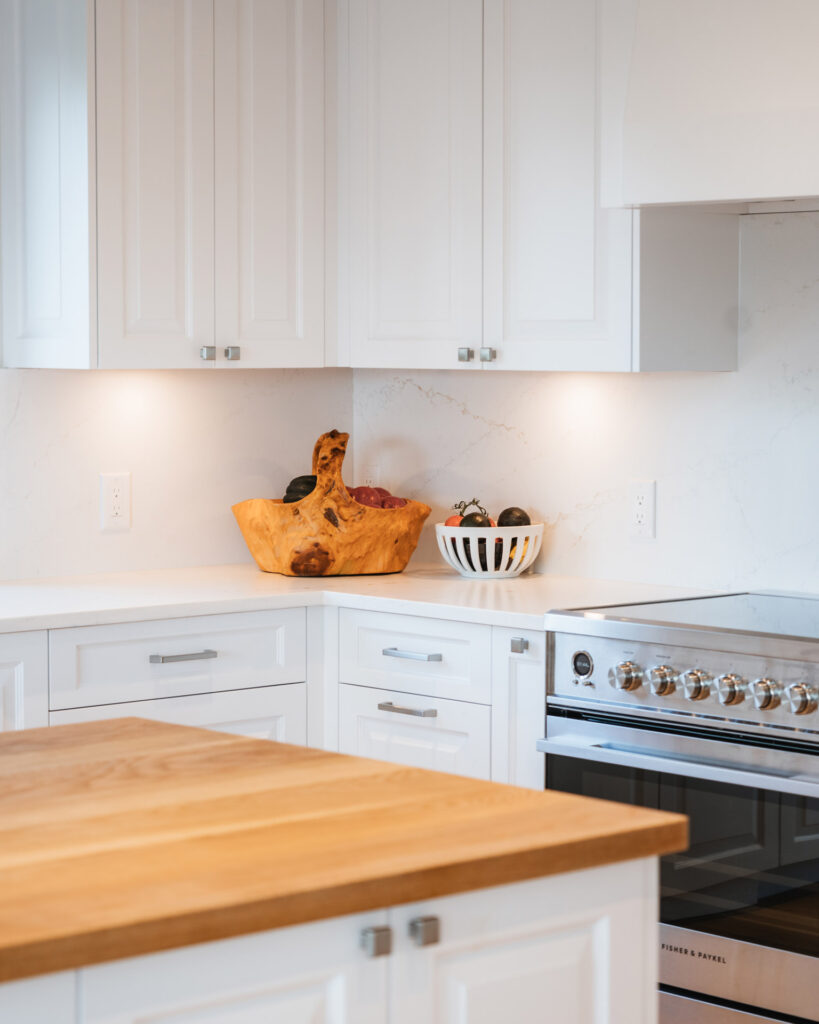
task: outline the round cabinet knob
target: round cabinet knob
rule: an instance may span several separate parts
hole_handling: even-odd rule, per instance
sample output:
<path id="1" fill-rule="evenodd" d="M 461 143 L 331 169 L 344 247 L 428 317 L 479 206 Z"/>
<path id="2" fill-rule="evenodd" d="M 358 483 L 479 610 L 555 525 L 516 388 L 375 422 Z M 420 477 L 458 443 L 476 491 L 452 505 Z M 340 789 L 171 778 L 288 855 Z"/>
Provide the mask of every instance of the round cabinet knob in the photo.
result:
<path id="1" fill-rule="evenodd" d="M 637 664 L 631 661 L 626 661 L 617 665 L 612 674 L 612 683 L 615 688 L 620 690 L 631 691 L 640 687 L 642 680 L 642 670 Z"/>
<path id="2" fill-rule="evenodd" d="M 682 676 L 683 691 L 686 698 L 693 701 L 705 699 L 709 696 L 710 690 L 710 678 L 704 671 L 697 669 L 691 669 Z"/>
<path id="3" fill-rule="evenodd" d="M 719 701 L 724 705 L 734 705 L 742 702 L 744 698 L 744 681 L 741 676 L 732 673 L 728 673 L 720 677 L 717 681 L 717 691 Z"/>
<path id="4" fill-rule="evenodd" d="M 665 665 L 660 665 L 651 669 L 649 676 L 651 691 L 656 695 L 663 696 L 667 696 L 673 693 L 675 689 L 676 679 L 676 673 L 672 667 Z"/>
<path id="5" fill-rule="evenodd" d="M 763 678 L 752 682 L 751 689 L 755 706 L 761 710 L 771 710 L 777 707 L 780 703 L 779 690 L 776 681 L 768 678 Z"/>
<path id="6" fill-rule="evenodd" d="M 796 683 L 787 687 L 786 694 L 791 713 L 799 715 L 809 713 L 817 708 L 817 695 L 815 690 L 809 685 L 805 683 Z"/>

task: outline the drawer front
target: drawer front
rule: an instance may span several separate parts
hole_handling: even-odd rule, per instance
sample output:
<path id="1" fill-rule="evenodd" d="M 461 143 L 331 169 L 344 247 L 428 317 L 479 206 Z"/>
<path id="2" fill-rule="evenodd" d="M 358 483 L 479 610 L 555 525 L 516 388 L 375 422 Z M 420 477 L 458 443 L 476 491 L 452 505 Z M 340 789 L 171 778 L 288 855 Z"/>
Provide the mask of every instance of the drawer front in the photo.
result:
<path id="1" fill-rule="evenodd" d="M 304 681 L 306 677 L 306 614 L 304 608 L 242 613 L 54 630 L 49 633 L 50 669 L 49 689 L 51 710 L 206 693 Z"/>
<path id="2" fill-rule="evenodd" d="M 491 626 L 392 614 L 342 609 L 340 616 L 340 682 L 365 686 L 380 687 L 450 699 L 489 704 L 491 691 Z"/>
<path id="3" fill-rule="evenodd" d="M 340 685 L 339 750 L 344 753 L 423 768 L 484 779 L 490 778 L 490 708 L 486 706 L 351 685 Z"/>
<path id="4" fill-rule="evenodd" d="M 291 684 L 227 692 L 212 693 L 145 701 L 129 702 L 49 712 L 49 725 L 56 725 L 132 716 L 176 724 L 208 728 L 243 736 L 302 745 L 306 744 L 306 683 Z"/>

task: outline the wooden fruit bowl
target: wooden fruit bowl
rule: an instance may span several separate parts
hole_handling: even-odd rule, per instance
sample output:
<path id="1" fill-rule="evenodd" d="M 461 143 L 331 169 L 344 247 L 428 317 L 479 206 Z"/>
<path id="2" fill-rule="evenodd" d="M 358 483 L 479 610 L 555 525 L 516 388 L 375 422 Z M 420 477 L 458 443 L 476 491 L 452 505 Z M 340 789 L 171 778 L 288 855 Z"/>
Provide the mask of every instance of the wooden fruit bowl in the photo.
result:
<path id="1" fill-rule="evenodd" d="M 286 503 L 277 499 L 250 499 L 234 505 L 232 509 L 250 551 L 261 570 L 297 577 L 395 573 L 404 570 L 417 545 L 424 522 L 430 513 L 430 507 L 420 502 L 409 500 L 404 508 L 382 509 L 361 505 L 351 497 L 342 480 L 341 469 L 350 435 L 334 430 L 319 437 L 314 449 L 312 473 L 318 478 L 314 491 L 295 503 Z"/>

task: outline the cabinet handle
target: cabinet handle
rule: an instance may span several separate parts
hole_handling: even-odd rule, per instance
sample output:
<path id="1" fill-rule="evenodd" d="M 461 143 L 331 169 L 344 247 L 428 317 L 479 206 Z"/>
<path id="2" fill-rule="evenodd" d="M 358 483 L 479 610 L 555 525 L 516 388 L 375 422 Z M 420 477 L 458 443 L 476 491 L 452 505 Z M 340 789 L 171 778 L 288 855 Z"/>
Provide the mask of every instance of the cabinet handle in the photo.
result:
<path id="1" fill-rule="evenodd" d="M 214 659 L 218 657 L 218 651 L 207 649 L 205 651 L 173 655 L 165 655 L 153 654 L 148 657 L 151 664 L 161 664 Z"/>
<path id="2" fill-rule="evenodd" d="M 200 359 L 207 361 L 212 361 L 216 359 L 216 346 L 202 346 L 200 349 Z"/>
<path id="3" fill-rule="evenodd" d="M 232 361 L 238 361 L 241 357 L 241 351 L 240 346 L 227 346 L 224 350 L 224 355 L 227 360 Z"/>
<path id="4" fill-rule="evenodd" d="M 470 362 L 474 357 L 474 349 L 467 347 L 460 347 L 458 350 L 458 361 L 463 362 Z"/>
<path id="5" fill-rule="evenodd" d="M 375 957 L 389 955 L 392 951 L 392 929 L 388 926 L 374 926 L 362 929 L 360 933 L 360 944 L 368 956 Z"/>
<path id="6" fill-rule="evenodd" d="M 497 352 L 496 349 L 489 347 L 484 347 L 480 349 L 480 360 L 483 362 L 490 362 L 495 360 L 497 356 Z"/>
<path id="7" fill-rule="evenodd" d="M 428 654 L 417 652 L 401 650 L 394 647 L 390 647 L 382 650 L 382 655 L 389 657 L 420 661 L 429 662 L 442 662 L 443 658 L 442 654 L 438 653 L 434 653 Z"/>
<path id="8" fill-rule="evenodd" d="M 524 638 L 516 637 L 511 639 L 510 647 L 512 653 L 522 654 L 529 649 L 529 641 Z"/>
<path id="9" fill-rule="evenodd" d="M 424 916 L 411 919 L 408 928 L 408 932 L 411 939 L 416 946 L 421 947 L 437 944 L 440 940 L 440 919 L 436 916 Z"/>
<path id="10" fill-rule="evenodd" d="M 379 710 L 395 713 L 419 717 L 436 718 L 438 713 L 437 709 L 419 709 L 396 705 L 390 701 L 388 702 L 380 702 L 377 706 Z"/>

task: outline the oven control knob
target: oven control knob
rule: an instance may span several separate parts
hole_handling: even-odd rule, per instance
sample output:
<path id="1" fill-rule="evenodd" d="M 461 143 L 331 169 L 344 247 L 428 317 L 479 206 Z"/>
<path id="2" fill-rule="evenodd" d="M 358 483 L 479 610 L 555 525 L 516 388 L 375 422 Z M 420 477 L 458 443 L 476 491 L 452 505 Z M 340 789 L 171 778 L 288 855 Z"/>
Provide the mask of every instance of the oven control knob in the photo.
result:
<path id="1" fill-rule="evenodd" d="M 798 715 L 808 713 L 814 710 L 817 706 L 817 696 L 816 692 L 812 687 L 805 683 L 796 683 L 787 687 L 786 694 L 791 712 Z"/>
<path id="2" fill-rule="evenodd" d="M 683 691 L 686 698 L 693 701 L 705 699 L 709 696 L 710 690 L 710 678 L 704 671 L 697 669 L 691 669 L 682 676 Z"/>
<path id="3" fill-rule="evenodd" d="M 742 702 L 744 698 L 744 681 L 742 677 L 731 672 L 720 677 L 717 681 L 717 691 L 719 701 L 724 705 L 734 705 Z"/>
<path id="4" fill-rule="evenodd" d="M 642 678 L 642 669 L 635 663 L 631 661 L 624 661 L 616 666 L 611 676 L 613 686 L 617 689 L 628 691 L 635 690 L 641 686 Z"/>
<path id="5" fill-rule="evenodd" d="M 757 708 L 761 710 L 771 710 L 777 707 L 780 702 L 779 690 L 776 681 L 768 678 L 763 678 L 755 681 L 751 684 L 751 691 L 753 695 L 754 703 Z"/>
<path id="6" fill-rule="evenodd" d="M 673 693 L 675 688 L 677 674 L 671 666 L 664 665 L 660 665 L 651 669 L 649 674 L 651 691 L 656 695 L 661 696 L 667 696 Z"/>

